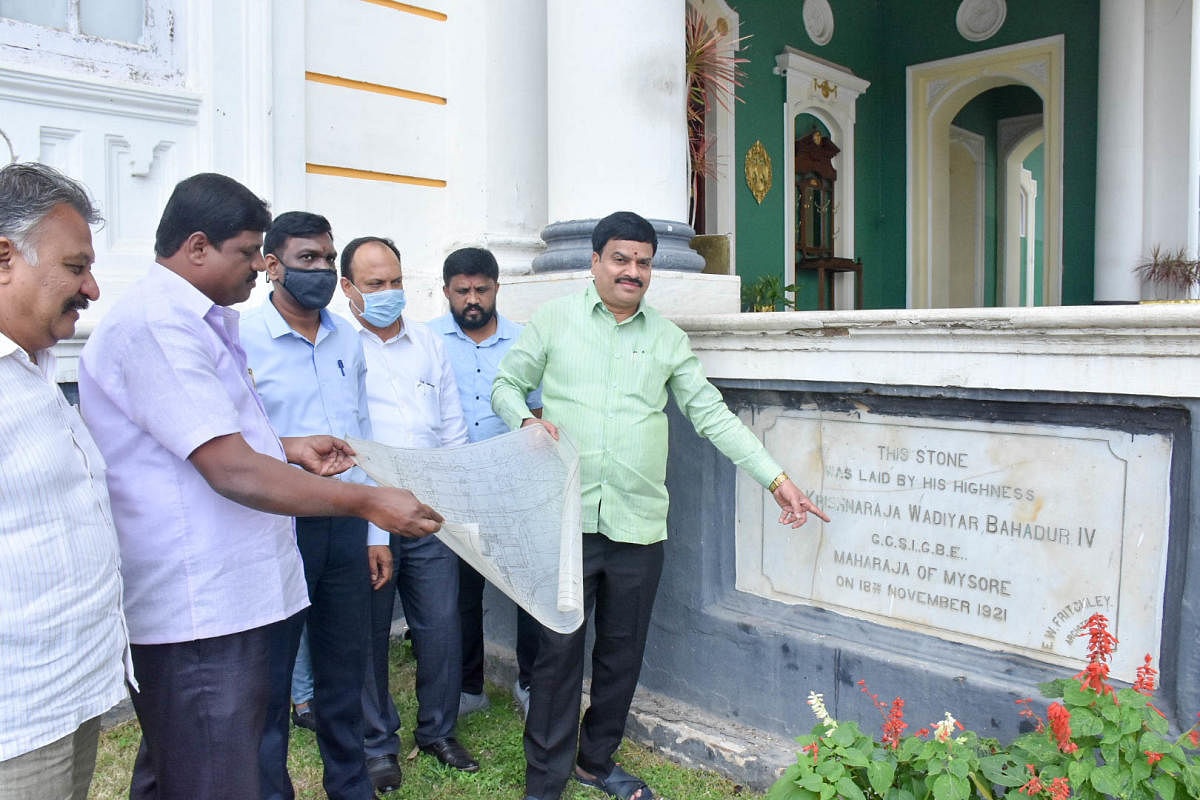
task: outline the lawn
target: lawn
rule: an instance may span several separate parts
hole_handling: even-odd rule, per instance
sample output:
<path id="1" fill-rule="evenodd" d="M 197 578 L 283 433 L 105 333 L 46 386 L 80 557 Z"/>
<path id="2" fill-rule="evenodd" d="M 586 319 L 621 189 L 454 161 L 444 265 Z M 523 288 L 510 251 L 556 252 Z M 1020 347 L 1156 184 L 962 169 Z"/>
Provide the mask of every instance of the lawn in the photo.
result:
<path id="1" fill-rule="evenodd" d="M 522 723 L 510 694 L 494 685 L 486 687 L 492 702 L 491 708 L 462 719 L 457 736 L 479 761 L 482 769 L 473 776 L 444 767 L 428 755 L 413 756 L 407 751 L 413 748 L 412 727 L 415 723 L 414 664 L 410 645 L 393 644 L 391 686 L 403 722 L 401 759 L 405 778 L 400 790 L 385 796 L 389 800 L 427 799 L 432 800 L 520 800 L 523 796 L 524 764 L 522 745 Z M 616 758 L 629 771 L 645 779 L 659 797 L 675 800 L 724 800 L 731 797 L 754 799 L 759 795 L 714 774 L 680 767 L 626 740 Z M 95 775 L 89 796 L 90 800 L 111 800 L 128 797 L 129 778 L 140 735 L 136 721 L 131 721 L 102 733 Z M 289 751 L 289 770 L 299 798 L 316 800 L 325 796 L 321 788 L 321 762 L 312 731 L 293 729 Z M 564 800 L 605 797 L 602 792 L 571 783 L 564 794 Z"/>

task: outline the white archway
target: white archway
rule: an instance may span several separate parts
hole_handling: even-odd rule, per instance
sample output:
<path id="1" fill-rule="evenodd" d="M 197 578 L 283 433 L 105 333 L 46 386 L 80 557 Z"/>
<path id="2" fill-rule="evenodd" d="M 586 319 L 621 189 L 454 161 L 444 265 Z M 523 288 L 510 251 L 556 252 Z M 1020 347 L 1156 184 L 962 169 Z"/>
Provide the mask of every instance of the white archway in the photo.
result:
<path id="1" fill-rule="evenodd" d="M 1061 304 L 1062 248 L 1063 83 L 1064 37 L 1058 36 L 908 67 L 908 141 L 907 176 L 908 192 L 907 305 L 914 308 L 946 307 L 948 300 L 948 246 L 944 225 L 948 212 L 948 187 L 944 177 L 948 170 L 949 130 L 953 118 L 970 99 L 990 89 L 1015 84 L 1028 86 L 1042 98 L 1045 139 L 1045 172 L 1041 193 L 1045 202 L 1045 218 L 1039 222 L 1044 232 L 1043 300 L 1048 306 Z"/>

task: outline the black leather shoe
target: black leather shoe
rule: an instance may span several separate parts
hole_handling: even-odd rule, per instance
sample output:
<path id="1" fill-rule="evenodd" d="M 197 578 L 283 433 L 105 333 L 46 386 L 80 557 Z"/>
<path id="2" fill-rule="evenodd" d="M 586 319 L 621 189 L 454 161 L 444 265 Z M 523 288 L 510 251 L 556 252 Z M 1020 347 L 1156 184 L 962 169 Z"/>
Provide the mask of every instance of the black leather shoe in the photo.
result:
<path id="1" fill-rule="evenodd" d="M 376 792 L 381 794 L 395 791 L 400 788 L 402 781 L 402 773 L 396 756 L 388 754 L 368 758 L 365 763 L 368 773 Z"/>
<path id="2" fill-rule="evenodd" d="M 421 751 L 434 756 L 442 763 L 459 770 L 470 773 L 479 771 L 479 764 L 463 746 L 453 737 L 447 737 L 433 741 L 428 744 L 419 746 Z"/>
<path id="3" fill-rule="evenodd" d="M 312 731 L 316 730 L 315 714 L 310 706 L 301 711 L 293 707 L 292 715 L 292 722 L 297 727 L 304 728 Z"/>

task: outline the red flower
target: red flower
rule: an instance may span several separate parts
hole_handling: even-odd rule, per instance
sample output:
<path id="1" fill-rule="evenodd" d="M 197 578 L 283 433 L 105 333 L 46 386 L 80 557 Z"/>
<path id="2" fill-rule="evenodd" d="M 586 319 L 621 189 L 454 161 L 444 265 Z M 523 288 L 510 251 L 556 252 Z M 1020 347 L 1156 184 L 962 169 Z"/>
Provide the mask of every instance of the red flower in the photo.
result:
<path id="1" fill-rule="evenodd" d="M 1085 622 L 1089 635 L 1088 647 L 1089 663 L 1085 670 L 1076 676 L 1085 688 L 1090 688 L 1100 694 L 1113 694 L 1112 687 L 1107 684 L 1109 672 L 1108 662 L 1118 640 L 1107 631 L 1107 619 L 1101 614 L 1094 614 Z"/>
<path id="2" fill-rule="evenodd" d="M 1052 731 L 1059 748 L 1063 753 L 1070 754 L 1078 751 L 1078 746 L 1071 740 L 1070 713 L 1063 705 L 1055 702 L 1048 708 L 1048 714 Z"/>
<path id="3" fill-rule="evenodd" d="M 908 726 L 903 719 L 903 710 L 904 702 L 901 697 L 896 697 L 892 704 L 887 717 L 883 725 L 883 732 L 881 740 L 885 745 L 890 745 L 894 750 L 899 747 L 901 735 Z"/>
<path id="4" fill-rule="evenodd" d="M 1143 665 L 1138 667 L 1136 671 L 1137 678 L 1132 688 L 1141 694 L 1148 696 L 1152 695 L 1156 687 L 1155 681 L 1155 677 L 1158 673 L 1151 665 L 1152 658 L 1150 654 L 1146 654 Z"/>
<path id="5" fill-rule="evenodd" d="M 882 702 L 878 699 L 878 694 L 874 694 L 869 691 L 869 687 L 866 685 L 865 680 L 860 680 L 856 683 L 860 688 L 861 692 L 869 697 L 876 708 L 880 710 L 881 713 L 886 713 L 887 704 Z"/>
<path id="6" fill-rule="evenodd" d="M 819 747 L 818 742 L 815 741 L 811 744 L 801 748 L 802 752 L 811 752 L 814 766 L 817 765 L 818 761 Z"/>
<path id="7" fill-rule="evenodd" d="M 1033 764 L 1026 764 L 1027 768 L 1031 776 L 1028 782 L 1018 790 L 1019 792 L 1026 794 L 1032 797 L 1041 792 L 1045 787 L 1038 776 Z"/>
<path id="8" fill-rule="evenodd" d="M 1068 778 L 1064 777 L 1059 777 L 1052 780 L 1051 785 L 1047 788 L 1052 800 L 1067 800 L 1070 796 L 1070 786 Z"/>
<path id="9" fill-rule="evenodd" d="M 916 732 L 916 736 L 921 737 L 925 737 L 929 735 L 929 728 L 921 728 Z"/>
<path id="10" fill-rule="evenodd" d="M 1200 732 L 1194 728 L 1188 732 L 1188 736 L 1193 748 L 1200 747 Z"/>
<path id="11" fill-rule="evenodd" d="M 1162 760 L 1164 754 L 1151 751 L 1144 751 L 1149 765 L 1152 766 Z"/>
<path id="12" fill-rule="evenodd" d="M 1019 715 L 1028 719 L 1035 724 L 1035 730 L 1039 733 L 1043 732 L 1045 728 L 1045 722 L 1028 704 L 1033 703 L 1030 698 L 1016 700 L 1015 703 L 1022 706 L 1019 712 Z"/>

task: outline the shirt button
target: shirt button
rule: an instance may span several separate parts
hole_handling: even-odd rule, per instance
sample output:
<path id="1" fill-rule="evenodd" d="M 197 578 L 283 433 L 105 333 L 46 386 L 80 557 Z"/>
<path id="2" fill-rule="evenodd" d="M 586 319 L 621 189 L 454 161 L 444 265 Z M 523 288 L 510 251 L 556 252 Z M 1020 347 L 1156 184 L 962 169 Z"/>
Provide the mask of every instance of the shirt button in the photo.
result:
<path id="1" fill-rule="evenodd" d="M 475 396 L 475 399 L 478 400 L 480 399 L 480 396 Z"/>
<path id="2" fill-rule="evenodd" d="M 477 368 L 477 373 L 481 372 L 481 369 Z"/>

